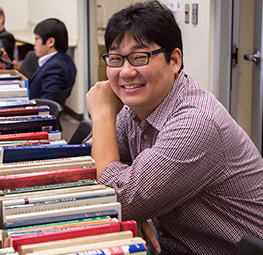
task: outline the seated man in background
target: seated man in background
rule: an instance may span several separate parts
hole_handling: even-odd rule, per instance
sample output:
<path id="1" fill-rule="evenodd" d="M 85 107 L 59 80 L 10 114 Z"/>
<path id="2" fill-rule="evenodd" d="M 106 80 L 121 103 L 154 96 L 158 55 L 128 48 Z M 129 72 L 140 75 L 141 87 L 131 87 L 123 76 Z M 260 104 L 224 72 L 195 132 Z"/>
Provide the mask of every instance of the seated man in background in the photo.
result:
<path id="1" fill-rule="evenodd" d="M 0 7 L 0 40 L 2 41 L 4 48 L 4 49 L 11 61 L 14 59 L 15 40 L 14 36 L 10 33 L 6 31 L 5 26 L 5 16 L 3 8 Z"/>
<path id="2" fill-rule="evenodd" d="M 201 88 L 194 78 L 183 71 L 183 50 L 181 32 L 172 12 L 158 1 L 150 1 L 146 3 L 137 3 L 114 14 L 106 27 L 105 42 L 107 53 L 103 56 L 107 67 L 108 80 L 96 83 L 88 92 L 86 98 L 87 106 L 93 122 L 93 138 L 88 143 L 92 144 L 92 156 L 96 162 L 98 183 L 114 188 L 119 202 L 121 203 L 123 220 L 135 219 L 138 223 L 139 232 L 152 242 L 158 253 L 162 250 L 162 254 L 191 254 L 214 255 L 231 254 L 237 244 L 243 236 L 251 235 L 263 238 L 263 161 L 259 152 L 249 137 L 217 99 L 209 92 Z M 152 219 L 158 233 L 159 245 L 147 222 L 148 219 Z"/>
<path id="3" fill-rule="evenodd" d="M 59 20 L 54 18 L 50 18 L 41 22 L 35 27 L 34 32 L 35 36 L 34 49 L 37 57 L 39 57 L 38 63 L 40 68 L 35 73 L 29 81 L 30 93 L 30 99 L 39 98 L 49 99 L 57 101 L 62 91 L 73 86 L 75 82 L 76 74 L 76 67 L 70 56 L 66 54 L 68 47 L 68 33 L 65 24 Z"/>

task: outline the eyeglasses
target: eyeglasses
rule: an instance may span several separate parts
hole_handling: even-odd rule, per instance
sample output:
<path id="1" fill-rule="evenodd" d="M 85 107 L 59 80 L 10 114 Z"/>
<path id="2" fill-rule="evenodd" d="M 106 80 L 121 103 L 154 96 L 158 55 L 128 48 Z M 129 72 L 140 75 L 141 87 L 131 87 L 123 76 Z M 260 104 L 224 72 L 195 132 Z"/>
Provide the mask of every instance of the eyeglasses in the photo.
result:
<path id="1" fill-rule="evenodd" d="M 149 58 L 154 55 L 164 52 L 166 50 L 163 48 L 162 48 L 149 52 L 134 52 L 124 56 L 122 55 L 113 53 L 103 54 L 102 57 L 108 67 L 117 68 L 122 66 L 124 62 L 124 59 L 127 58 L 128 62 L 133 66 L 143 66 L 148 64 L 149 62 Z"/>

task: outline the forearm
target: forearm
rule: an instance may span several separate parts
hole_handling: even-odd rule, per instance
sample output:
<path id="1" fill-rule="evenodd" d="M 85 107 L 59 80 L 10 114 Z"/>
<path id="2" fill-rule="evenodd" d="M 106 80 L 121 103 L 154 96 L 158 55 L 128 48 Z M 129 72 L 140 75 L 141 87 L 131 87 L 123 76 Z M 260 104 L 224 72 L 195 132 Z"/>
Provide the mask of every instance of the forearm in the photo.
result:
<path id="1" fill-rule="evenodd" d="M 117 143 L 116 137 L 115 124 L 115 119 L 111 118 L 106 118 L 108 119 L 94 120 L 93 123 L 93 129 L 92 152 L 92 156 L 94 159 L 96 163 L 97 173 L 97 180 L 101 176 L 102 172 L 108 164 L 114 161 L 118 161 L 120 160 Z"/>

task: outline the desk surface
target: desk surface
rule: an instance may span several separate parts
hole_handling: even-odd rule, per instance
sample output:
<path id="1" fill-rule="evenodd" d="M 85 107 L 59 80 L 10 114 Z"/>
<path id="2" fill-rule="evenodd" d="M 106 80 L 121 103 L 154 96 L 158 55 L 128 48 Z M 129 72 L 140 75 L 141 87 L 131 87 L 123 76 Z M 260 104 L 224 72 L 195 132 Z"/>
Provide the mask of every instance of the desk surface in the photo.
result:
<path id="1" fill-rule="evenodd" d="M 24 30 L 9 30 L 9 32 L 13 34 L 16 40 L 19 41 L 24 42 L 30 44 L 34 44 L 34 40 L 35 36 L 33 32 L 33 29 L 26 29 Z M 77 39 L 75 38 L 69 38 L 69 47 L 76 47 L 77 45 Z"/>

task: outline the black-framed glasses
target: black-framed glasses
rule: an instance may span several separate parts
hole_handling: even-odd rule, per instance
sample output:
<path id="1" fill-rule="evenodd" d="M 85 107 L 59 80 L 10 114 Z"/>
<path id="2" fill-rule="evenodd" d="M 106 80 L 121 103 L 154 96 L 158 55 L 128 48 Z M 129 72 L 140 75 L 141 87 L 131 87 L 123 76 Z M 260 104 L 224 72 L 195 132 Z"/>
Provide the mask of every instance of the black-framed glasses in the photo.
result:
<path id="1" fill-rule="evenodd" d="M 149 58 L 153 55 L 155 55 L 163 52 L 166 50 L 163 48 L 161 48 L 156 50 L 148 52 L 134 52 L 124 56 L 119 54 L 113 53 L 103 54 L 102 57 L 108 67 L 110 67 L 117 68 L 122 66 L 124 62 L 124 59 L 127 58 L 128 62 L 133 66 L 143 66 L 148 64 L 149 62 Z"/>

